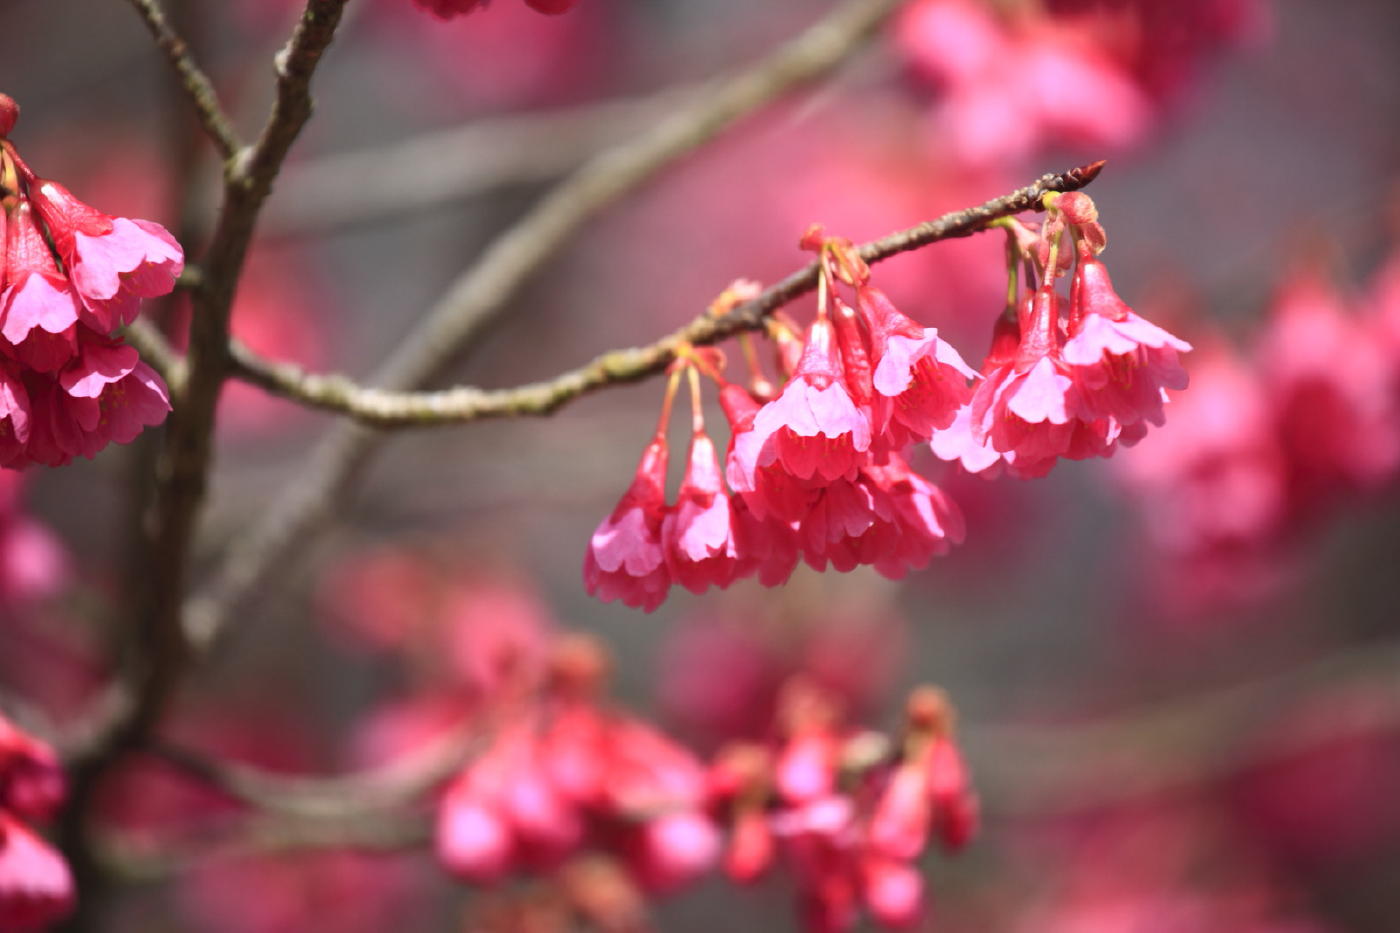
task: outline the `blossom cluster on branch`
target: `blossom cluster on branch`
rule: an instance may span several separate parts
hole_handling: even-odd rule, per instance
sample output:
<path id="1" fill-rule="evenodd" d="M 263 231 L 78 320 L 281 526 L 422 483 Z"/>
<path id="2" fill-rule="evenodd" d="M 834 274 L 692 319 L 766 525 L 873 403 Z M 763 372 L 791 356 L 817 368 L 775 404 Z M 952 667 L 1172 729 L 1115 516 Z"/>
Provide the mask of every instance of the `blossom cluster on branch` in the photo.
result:
<path id="1" fill-rule="evenodd" d="M 675 582 L 697 593 L 751 575 L 770 587 L 784 583 L 801 558 L 817 570 L 867 565 L 894 579 L 924 565 L 964 537 L 962 515 L 942 490 L 910 468 L 906 451 L 928 441 L 937 455 L 978 473 L 1002 464 L 1016 477 L 1043 477 L 1059 459 L 1106 457 L 1144 437 L 1150 424 L 1163 424 L 1167 389 L 1184 389 L 1187 377 L 1177 358 L 1191 346 L 1133 312 L 1115 291 L 1098 255 L 1107 240 L 1090 197 L 1078 192 L 1045 197 L 1047 220 L 1038 226 L 1006 218 L 1009 295 L 979 374 L 938 333 L 902 313 L 872 281 L 871 271 L 850 242 L 811 227 L 801 244 L 820 255 L 816 317 L 804 330 L 787 314 L 775 314 L 768 327 L 782 381 L 777 387 L 764 374 L 746 337 L 744 345 L 750 376 L 744 387 L 723 377 L 723 358 L 712 351 L 685 351 L 673 365 L 657 430 L 640 461 L 632 485 L 591 538 L 584 562 L 585 585 L 597 597 L 654 610 Z M 667 504 L 668 423 L 681 374 L 690 380 L 693 429 L 686 469 L 675 502 Z M 699 378 L 702 373 L 717 384 L 731 434 L 724 471 L 703 421 Z M 752 294 L 753 285 L 738 283 L 716 301 L 720 313 Z M 1056 290 L 1056 280 L 1073 269 L 1067 302 Z"/>
<path id="2" fill-rule="evenodd" d="M 8 138 L 20 111 L 12 99 L 0 93 L 0 240 L 4 246 L 0 270 L 0 467 L 19 467 L 34 463 L 58 466 L 78 456 L 92 457 L 111 442 L 128 443 L 147 426 L 161 423 L 171 408 L 164 381 L 113 331 L 137 318 L 142 300 L 169 294 L 183 267 L 183 250 L 163 227 L 148 221 L 109 216 L 76 199 L 63 185 L 36 176 Z"/>

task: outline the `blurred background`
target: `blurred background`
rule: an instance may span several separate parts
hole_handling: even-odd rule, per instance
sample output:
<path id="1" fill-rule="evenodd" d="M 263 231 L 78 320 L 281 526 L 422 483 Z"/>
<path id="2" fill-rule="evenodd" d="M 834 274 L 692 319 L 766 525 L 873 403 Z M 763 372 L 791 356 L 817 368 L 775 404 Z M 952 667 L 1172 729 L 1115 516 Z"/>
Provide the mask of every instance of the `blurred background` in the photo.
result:
<path id="1" fill-rule="evenodd" d="M 661 404 L 659 380 L 600 391 L 549 417 L 398 434 L 334 517 L 240 616 L 220 654 L 191 677 L 167 732 L 194 747 L 278 770 L 343 773 L 449 718 L 469 625 L 424 590 L 504 588 L 563 628 L 597 633 L 613 653 L 615 695 L 705 755 L 727 737 L 763 735 L 783 680 L 803 672 L 841 694 L 855 723 L 891 731 L 910 687 L 930 681 L 949 691 L 983 806 L 983 830 L 967 852 L 923 861 L 938 931 L 1384 931 L 1400 907 L 1400 277 L 1400 7 L 1384 0 L 1323 4 L 1294 0 L 963 2 L 915 2 L 831 80 L 755 114 L 604 214 L 530 283 L 452 379 L 493 388 L 550 376 L 612 347 L 644 343 L 692 318 L 736 276 L 773 282 L 805 261 L 796 239 L 811 221 L 860 242 L 1098 158 L 1110 160 L 1091 190 L 1111 241 L 1104 258 L 1130 304 L 1193 342 L 1192 385 L 1169 409 L 1167 426 L 1109 461 L 1061 464 L 1043 481 L 968 477 L 929 457 L 919 464 L 962 506 L 970 530 L 964 546 L 897 584 L 872 573 L 798 573 L 780 590 L 745 583 L 697 598 L 678 589 L 651 615 L 588 598 L 578 572 L 589 533 L 626 488 Z M 546 17 L 510 0 L 443 24 L 403 0 L 360 0 L 316 80 L 317 114 L 278 183 L 235 308 L 235 333 L 261 352 L 363 377 L 494 235 L 586 156 L 653 123 L 673 105 L 668 91 L 750 62 L 830 9 L 816 0 L 583 0 L 566 16 Z M 165 222 L 196 255 L 215 206 L 217 169 L 140 23 L 126 4 L 6 0 L 0 88 L 25 108 L 13 137 L 32 166 L 103 210 Z M 106 674 L 104 620 L 119 591 L 140 444 L 67 467 L 6 478 L 0 508 L 0 684 L 59 724 L 78 718 Z M 221 855 L 139 873 L 104 920 L 109 930 L 332 931 L 485 929 L 480 896 L 451 881 L 425 850 L 389 854 Z M 333 419 L 234 385 L 224 398 L 201 566 L 302 474 L 305 456 Z M 1005 289 L 999 236 L 930 246 L 877 266 L 874 279 L 908 312 L 980 360 Z M 270 59 L 296 12 L 286 0 L 166 3 L 249 133 L 269 101 Z M 706 881 L 654 904 L 660 930 L 796 930 L 790 886 L 780 877 L 748 889 Z M 218 809 L 180 777 L 139 761 L 106 810 L 115 824 L 159 835 Z M 176 302 L 154 312 L 176 334 L 183 311 Z"/>

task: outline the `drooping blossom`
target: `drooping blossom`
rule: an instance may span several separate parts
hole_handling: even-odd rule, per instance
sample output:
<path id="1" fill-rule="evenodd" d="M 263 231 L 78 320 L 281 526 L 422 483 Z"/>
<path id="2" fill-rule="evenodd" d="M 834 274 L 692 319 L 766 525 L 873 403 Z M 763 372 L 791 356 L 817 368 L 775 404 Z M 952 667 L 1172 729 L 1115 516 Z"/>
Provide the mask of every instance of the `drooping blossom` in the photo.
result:
<path id="1" fill-rule="evenodd" d="M 584 579 L 589 592 L 605 602 L 621 599 L 627 605 L 652 610 L 663 601 L 671 582 L 662 537 L 662 526 L 666 511 L 665 486 L 668 457 L 665 436 L 657 436 L 645 449 L 631 485 L 611 514 L 593 533 L 585 558 Z"/>
<path id="2" fill-rule="evenodd" d="M 1108 418 L 1080 419 L 1083 409 L 1076 382 L 1062 356 L 1059 323 L 1059 295 L 1047 286 L 1036 290 L 1024 319 L 1015 356 L 996 363 L 976 390 L 970 407 L 974 434 L 1003 454 L 1014 454 L 1009 466 L 1019 477 L 1044 476 L 1059 458 L 1082 459 L 1110 454 L 1120 428 Z"/>
<path id="3" fill-rule="evenodd" d="M 1113 419 L 1118 425 L 1129 426 L 1145 420 L 1159 426 L 1166 420 L 1162 405 L 1167 401 L 1166 391 L 1186 389 L 1188 378 L 1178 359 L 1178 353 L 1189 351 L 1192 346 L 1134 313 L 1115 292 L 1103 263 L 1091 255 L 1080 255 L 1075 272 L 1068 326 L 1070 334 L 1062 350 L 1063 359 L 1074 369 L 1082 411 L 1090 417 Z"/>
<path id="4" fill-rule="evenodd" d="M 779 397 L 760 408 L 742 447 L 736 447 L 735 454 L 739 467 L 737 474 L 744 484 L 740 491 L 750 491 L 757 469 L 777 465 L 794 479 L 830 482 L 840 477 L 853 478 L 863 454 L 870 449 L 872 434 L 869 414 L 857 406 L 846 380 L 832 323 L 819 318 L 809 329 L 801 360 Z"/>
<path id="5" fill-rule="evenodd" d="M 712 586 L 727 587 L 739 570 L 742 551 L 738 538 L 742 532 L 733 504 L 724 489 L 718 458 L 713 444 L 701 425 L 692 436 L 687 467 L 676 502 L 664 519 L 662 533 L 672 580 L 699 594 Z"/>
<path id="6" fill-rule="evenodd" d="M 0 466 L 22 467 L 33 462 L 58 466 L 78 456 L 93 457 L 110 442 L 129 443 L 145 427 L 162 422 L 170 409 L 168 393 L 160 377 L 111 331 L 136 319 L 142 300 L 170 293 L 183 267 L 183 251 L 159 224 L 107 215 L 79 201 L 60 184 L 37 177 L 9 140 L 0 137 L 0 174 L 7 192 L 0 215 L 4 246 L 0 274 Z M 18 111 L 8 97 L 0 96 L 8 132 Z"/>
<path id="7" fill-rule="evenodd" d="M 871 735 L 851 732 L 828 696 L 799 681 L 792 683 L 781 710 L 783 740 L 777 749 L 751 744 L 733 745 L 719 756 L 710 774 L 713 806 L 728 814 L 731 832 L 724 863 L 726 874 L 744 883 L 770 872 L 780 852 L 796 883 L 804 930 L 843 931 L 855 927 L 863 907 L 880 926 L 898 930 L 917 923 L 925 911 L 922 876 L 915 864 L 935 835 L 947 850 L 960 848 L 976 827 L 976 803 L 949 728 L 947 704 L 937 691 L 923 687 L 910 695 L 905 733 L 890 765 L 883 765 L 880 754 L 869 750 Z"/>
<path id="8" fill-rule="evenodd" d="M 165 229 L 154 222 L 109 216 L 77 200 L 65 187 L 53 181 L 33 179 L 30 194 L 85 309 L 84 322 L 99 333 L 107 333 L 119 325 L 131 323 L 138 314 L 141 300 L 169 294 L 184 267 L 183 249 Z"/>
<path id="9" fill-rule="evenodd" d="M 900 312 L 879 289 L 869 285 L 857 287 L 858 305 L 870 324 L 876 364 L 873 375 L 874 391 L 891 400 L 889 421 L 886 427 L 892 449 L 898 449 L 913 441 L 930 439 L 935 431 L 949 427 L 960 408 L 970 400 L 968 381 L 978 377 L 952 346 L 940 338 L 936 328 L 922 327 Z"/>

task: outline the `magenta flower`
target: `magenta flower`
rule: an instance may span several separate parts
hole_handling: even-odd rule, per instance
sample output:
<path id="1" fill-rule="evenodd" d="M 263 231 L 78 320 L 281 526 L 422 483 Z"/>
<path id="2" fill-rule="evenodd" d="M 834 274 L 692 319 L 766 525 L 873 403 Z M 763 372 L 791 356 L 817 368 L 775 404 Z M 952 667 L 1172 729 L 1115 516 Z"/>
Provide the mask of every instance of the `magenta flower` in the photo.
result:
<path id="1" fill-rule="evenodd" d="M 47 819 L 59 807 L 65 794 L 65 781 L 53 749 L 15 728 L 6 718 L 0 715 L 0 930 L 41 930 L 70 912 L 74 899 L 74 884 L 66 862 L 48 844 L 31 832 L 21 819 Z"/>
<path id="2" fill-rule="evenodd" d="M 608 517 L 598 527 L 590 540 L 584 563 L 584 580 L 588 592 L 606 602 L 620 599 L 627 605 L 651 611 L 663 601 L 671 583 L 662 536 L 662 525 L 666 514 L 665 487 L 668 454 L 665 438 L 659 435 L 645 449 L 631 486 Z"/>
<path id="3" fill-rule="evenodd" d="M 1059 458 L 1080 459 L 1111 454 L 1120 427 L 1109 419 L 1082 420 L 1083 408 L 1075 381 L 1059 350 L 1058 295 L 1046 286 L 1036 292 L 1021 328 L 1021 336 L 1013 357 L 1008 355 L 1007 337 L 1011 325 L 1003 318 L 998 325 L 999 333 L 984 368 L 984 380 L 976 389 L 970 406 L 974 437 L 990 443 L 996 451 L 1015 455 L 1008 459 L 1012 472 L 1024 478 L 1045 475 Z"/>
<path id="4" fill-rule="evenodd" d="M 110 442 L 129 443 L 144 427 L 160 423 L 171 409 L 167 389 L 157 374 L 139 361 L 135 351 L 110 334 L 119 325 L 132 323 L 143 299 L 170 293 L 183 267 L 183 252 L 170 234 L 157 224 L 107 215 L 74 198 L 62 185 L 35 177 L 10 141 L 0 136 L 0 176 L 11 180 L 0 222 L 3 261 L 0 265 L 0 466 L 21 467 L 34 463 L 63 465 L 77 456 L 93 457 Z M 2 120 L 11 127 L 19 109 L 1 94 Z"/>
<path id="5" fill-rule="evenodd" d="M 858 407 L 847 387 L 831 323 L 821 317 L 810 327 L 804 352 L 795 372 L 777 399 L 763 406 L 755 415 L 750 442 L 758 449 L 745 449 L 739 460 L 743 485 L 737 489 L 752 489 L 755 470 L 777 464 L 794 478 L 827 483 L 844 476 L 852 479 L 872 440 L 869 414 Z"/>
<path id="6" fill-rule="evenodd" d="M 758 461 L 766 440 L 753 432 L 754 419 L 761 407 L 747 391 L 735 384 L 727 384 L 721 389 L 720 402 L 732 429 L 726 464 L 726 475 L 730 488 L 741 497 L 755 521 L 790 524 L 803 520 L 819 493 L 819 483 L 797 479 L 775 464 L 759 466 Z"/>
<path id="7" fill-rule="evenodd" d="M 1069 317 L 1070 336 L 1061 351 L 1065 362 L 1074 368 L 1083 414 L 1090 418 L 1111 418 L 1122 425 L 1132 425 L 1144 420 L 1160 426 L 1164 421 L 1163 407 L 1167 389 L 1184 389 L 1188 378 L 1176 355 L 1190 350 L 1192 346 L 1134 313 L 1114 290 L 1105 265 L 1092 256 L 1081 255 L 1074 276 Z"/>
<path id="8" fill-rule="evenodd" d="M 20 202 L 9 222 L 4 255 L 4 289 L 0 296 L 0 347 L 28 368 L 42 373 L 56 370 L 77 354 L 77 325 L 81 306 L 66 277 L 61 273 L 42 233 L 37 226 L 28 202 Z"/>
<path id="9" fill-rule="evenodd" d="M 163 227 L 150 221 L 111 217 L 83 203 L 58 183 L 37 178 L 32 197 L 67 268 L 70 279 L 87 312 L 84 323 L 105 334 L 118 325 L 131 323 L 138 314 L 141 300 L 169 294 L 183 269 L 184 259 L 181 247 Z"/>
<path id="10" fill-rule="evenodd" d="M 663 523 L 662 535 L 671 577 L 694 593 L 702 593 L 711 586 L 726 587 L 735 579 L 741 553 L 737 537 L 739 527 L 729 498 L 724 490 L 717 456 L 713 443 L 701 428 L 692 437 L 688 464 L 675 505 L 667 513 Z"/>
<path id="11" fill-rule="evenodd" d="M 891 448 L 896 450 L 915 440 L 928 440 L 935 430 L 948 427 L 971 396 L 967 381 L 977 378 L 977 373 L 968 366 L 954 348 L 939 338 L 936 328 L 924 328 L 898 311 L 880 290 L 870 286 L 857 288 L 858 306 L 869 322 L 876 363 L 872 380 L 875 393 L 892 400 L 886 431 Z"/>

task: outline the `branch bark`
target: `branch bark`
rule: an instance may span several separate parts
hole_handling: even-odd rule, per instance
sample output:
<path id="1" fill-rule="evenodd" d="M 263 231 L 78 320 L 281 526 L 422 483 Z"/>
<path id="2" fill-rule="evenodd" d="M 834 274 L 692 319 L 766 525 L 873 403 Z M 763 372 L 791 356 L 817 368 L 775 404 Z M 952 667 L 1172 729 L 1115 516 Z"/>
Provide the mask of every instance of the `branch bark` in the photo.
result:
<path id="1" fill-rule="evenodd" d="M 185 41 L 175 31 L 158 0 L 129 0 L 144 22 L 156 43 L 168 60 L 195 110 L 203 129 L 224 160 L 229 160 L 244 148 L 231 120 L 224 111 L 211 81 L 193 58 Z"/>
<path id="2" fill-rule="evenodd" d="M 675 331 L 647 345 L 608 351 L 582 366 L 545 381 L 505 389 L 489 390 L 467 386 L 428 392 L 398 392 L 364 386 L 342 375 L 310 373 L 288 362 L 265 359 L 235 340 L 231 345 L 235 376 L 309 407 L 335 412 L 376 428 L 420 427 L 463 423 L 488 418 L 548 415 L 580 395 L 617 383 L 637 381 L 665 370 L 681 344 L 710 345 L 741 332 L 761 328 L 768 314 L 815 288 L 818 266 L 814 261 L 721 317 L 705 312 Z M 1030 185 L 976 207 L 965 209 L 861 245 L 858 251 L 870 264 L 945 239 L 969 236 L 986 228 L 993 220 L 1039 207 L 1042 194 L 1078 190 L 1091 182 L 1102 166 L 1101 162 L 1060 173 L 1045 175 Z"/>

